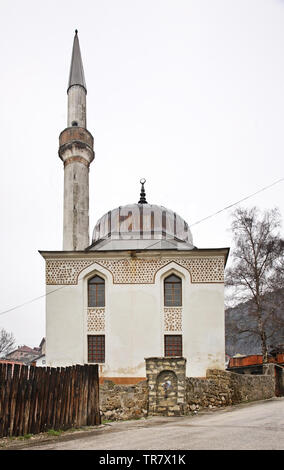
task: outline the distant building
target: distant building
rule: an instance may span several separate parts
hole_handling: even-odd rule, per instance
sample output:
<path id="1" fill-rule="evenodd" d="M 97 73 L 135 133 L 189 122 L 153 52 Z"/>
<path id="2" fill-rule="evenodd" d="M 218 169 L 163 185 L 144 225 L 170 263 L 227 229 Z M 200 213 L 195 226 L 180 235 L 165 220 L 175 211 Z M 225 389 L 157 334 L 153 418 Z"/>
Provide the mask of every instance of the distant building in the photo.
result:
<path id="1" fill-rule="evenodd" d="M 36 365 L 38 367 L 46 367 L 47 363 L 46 365 L 46 358 L 45 354 L 42 354 L 42 355 L 38 357 L 33 361 L 34 365 Z"/>
<path id="2" fill-rule="evenodd" d="M 30 347 L 25 345 L 21 346 L 9 353 L 3 358 L 2 362 L 9 362 L 18 363 L 26 365 L 28 365 L 35 361 L 38 357 L 42 356 L 43 352 L 44 350 L 45 352 L 45 338 L 43 338 L 39 346 L 39 347 L 30 348 Z"/>
<path id="3" fill-rule="evenodd" d="M 227 370 L 238 373 L 243 374 L 261 374 L 263 369 L 263 356 L 258 354 L 245 356 L 238 354 L 230 358 L 227 368 Z M 270 351 L 268 357 L 268 362 L 279 366 L 284 367 L 284 345 L 279 345 L 279 346 Z"/>
<path id="4" fill-rule="evenodd" d="M 13 365 L 18 364 L 18 365 L 22 365 L 24 364 L 20 361 L 16 361 L 5 359 L 0 359 L 0 364 L 11 364 Z"/>
<path id="5" fill-rule="evenodd" d="M 227 368 L 228 371 L 233 372 L 240 374 L 257 375 L 261 375 L 265 373 L 265 365 L 263 362 L 263 356 L 258 354 L 245 356 L 238 354 L 231 358 L 230 359 Z M 270 351 L 268 357 L 268 364 L 274 364 L 275 388 L 275 392 L 276 396 L 284 396 L 284 345 L 279 345 L 279 346 Z"/>

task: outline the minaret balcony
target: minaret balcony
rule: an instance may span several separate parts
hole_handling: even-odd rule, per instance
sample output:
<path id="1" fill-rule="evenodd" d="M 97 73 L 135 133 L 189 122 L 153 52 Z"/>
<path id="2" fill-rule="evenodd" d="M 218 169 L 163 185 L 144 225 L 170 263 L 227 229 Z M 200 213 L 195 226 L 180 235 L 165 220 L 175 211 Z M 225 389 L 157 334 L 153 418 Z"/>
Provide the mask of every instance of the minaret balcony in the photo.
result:
<path id="1" fill-rule="evenodd" d="M 63 160 L 64 164 L 68 159 L 72 158 L 77 157 L 85 159 L 87 164 L 91 163 L 94 158 L 93 143 L 94 139 L 90 132 L 84 128 L 75 126 L 73 127 L 69 127 L 62 131 L 59 137 L 59 157 Z"/>

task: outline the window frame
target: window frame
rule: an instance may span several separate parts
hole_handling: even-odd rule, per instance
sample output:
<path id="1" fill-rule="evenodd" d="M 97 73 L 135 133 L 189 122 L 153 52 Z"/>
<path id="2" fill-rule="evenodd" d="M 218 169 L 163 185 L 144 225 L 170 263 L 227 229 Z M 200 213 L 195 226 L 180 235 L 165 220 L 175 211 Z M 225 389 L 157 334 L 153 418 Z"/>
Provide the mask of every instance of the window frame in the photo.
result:
<path id="1" fill-rule="evenodd" d="M 105 362 L 105 334 L 89 334 L 91 335 L 87 335 L 87 353 L 88 363 L 99 364 L 104 364 Z M 95 337 L 97 341 L 96 345 L 94 340 L 93 345 L 91 343 L 94 339 Z M 93 348 L 91 352 L 90 350 L 91 346 L 94 346 L 95 344 L 95 348 Z"/>
<path id="2" fill-rule="evenodd" d="M 88 292 L 88 308 L 104 308 L 105 306 L 105 279 L 101 276 L 99 274 L 95 274 L 90 279 L 89 277 L 87 286 Z M 91 305 L 90 298 L 90 290 L 91 286 L 95 286 L 96 287 L 95 292 L 95 305 Z M 102 302 L 98 302 L 98 286 L 103 286 L 103 300 Z M 98 278 L 102 281 L 100 282 L 92 282 L 93 278 Z"/>
<path id="3" fill-rule="evenodd" d="M 183 355 L 183 339 L 182 334 L 171 334 L 169 335 L 164 335 L 164 357 L 182 357 Z M 178 352 L 182 353 L 180 354 L 167 354 L 165 353 L 169 352 L 169 347 L 173 350 L 178 349 Z M 179 342 L 170 344 L 166 343 L 169 338 L 173 339 L 177 339 L 178 337 Z M 175 348 L 176 344 L 178 346 Z"/>
<path id="4" fill-rule="evenodd" d="M 173 273 L 166 275 L 168 276 L 164 278 L 163 284 L 164 296 L 164 307 L 182 307 L 182 278 L 177 275 L 177 274 Z M 172 285 L 171 294 L 171 302 L 167 299 L 166 294 L 166 286 L 168 285 Z M 179 281 L 166 281 L 172 276 L 173 276 Z M 175 285 L 179 286 L 179 292 L 176 293 L 174 290 Z"/>

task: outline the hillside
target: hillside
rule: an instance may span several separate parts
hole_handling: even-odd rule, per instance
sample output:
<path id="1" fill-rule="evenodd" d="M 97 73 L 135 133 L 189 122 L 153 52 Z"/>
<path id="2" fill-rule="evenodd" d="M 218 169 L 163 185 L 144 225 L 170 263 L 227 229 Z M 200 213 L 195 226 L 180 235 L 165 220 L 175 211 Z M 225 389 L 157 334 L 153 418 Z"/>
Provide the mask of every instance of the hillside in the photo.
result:
<path id="1" fill-rule="evenodd" d="M 225 330 L 226 352 L 230 357 L 236 354 L 248 355 L 253 354 L 261 354 L 261 345 L 259 337 L 252 332 L 239 332 L 250 329 L 256 329 L 257 324 L 255 318 L 252 313 L 252 308 L 253 304 L 249 301 L 238 305 L 234 308 L 230 308 L 225 311 Z M 265 306 L 266 330 L 268 338 L 267 342 L 269 350 L 284 342 L 284 289 L 280 289 L 265 296 Z"/>

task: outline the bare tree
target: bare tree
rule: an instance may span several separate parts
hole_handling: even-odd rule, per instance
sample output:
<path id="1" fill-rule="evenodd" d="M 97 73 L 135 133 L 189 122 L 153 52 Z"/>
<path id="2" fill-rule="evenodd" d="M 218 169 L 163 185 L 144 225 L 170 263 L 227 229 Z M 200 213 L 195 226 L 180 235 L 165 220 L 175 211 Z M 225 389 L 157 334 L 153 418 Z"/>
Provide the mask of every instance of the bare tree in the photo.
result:
<path id="1" fill-rule="evenodd" d="M 275 270 L 273 275 L 271 279 L 271 289 L 283 288 L 284 284 L 284 258 L 283 254 L 284 250 L 284 240 L 280 240 L 280 249 L 282 249 L 282 257 L 281 255 L 278 261 L 275 265 Z"/>
<path id="2" fill-rule="evenodd" d="M 232 230 L 235 244 L 232 255 L 232 267 L 226 271 L 226 285 L 229 289 L 230 297 L 235 305 L 241 303 L 247 302 L 247 315 L 235 326 L 238 333 L 245 333 L 260 337 L 263 361 L 267 363 L 268 355 L 268 334 L 275 328 L 283 327 L 283 322 L 277 313 L 279 305 L 273 303 L 273 291 L 284 286 L 283 279 L 283 249 L 284 243 L 279 234 L 280 224 L 280 215 L 278 209 L 272 209 L 261 214 L 257 208 L 253 206 L 252 210 L 239 208 L 233 214 Z"/>
<path id="3" fill-rule="evenodd" d="M 15 345 L 15 339 L 13 334 L 8 332 L 4 329 L 2 328 L 0 331 L 0 357 L 3 357 L 13 350 Z"/>

